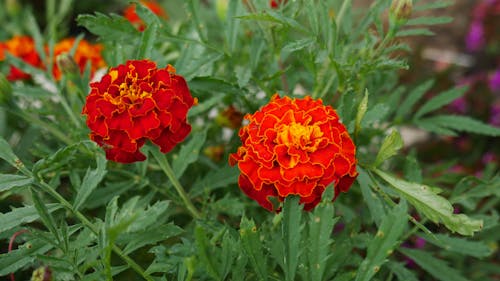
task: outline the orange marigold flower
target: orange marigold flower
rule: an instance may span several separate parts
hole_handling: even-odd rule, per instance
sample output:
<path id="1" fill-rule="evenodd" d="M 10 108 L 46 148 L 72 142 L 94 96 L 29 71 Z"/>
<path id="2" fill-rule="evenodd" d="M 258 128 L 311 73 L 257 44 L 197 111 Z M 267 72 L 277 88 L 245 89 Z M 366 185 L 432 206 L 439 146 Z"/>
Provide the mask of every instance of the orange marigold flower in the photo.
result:
<path id="1" fill-rule="evenodd" d="M 16 36 L 11 39 L 5 42 L 0 42 L 0 61 L 5 60 L 7 52 L 33 66 L 39 68 L 43 68 L 42 62 L 39 55 L 36 50 L 34 41 L 31 37 L 27 36 Z M 29 79 L 30 75 L 11 65 L 9 74 L 7 75 L 7 79 L 11 81 L 18 80 Z"/>
<path id="2" fill-rule="evenodd" d="M 76 49 L 73 58 L 75 62 L 78 66 L 80 73 L 83 73 L 88 62 L 90 62 L 91 68 L 91 76 L 99 69 L 107 66 L 101 54 L 103 47 L 101 44 L 90 44 L 87 40 L 81 39 Z M 73 47 L 75 43 L 75 38 L 67 38 L 57 43 L 54 47 L 54 58 L 56 58 L 60 55 L 64 53 L 69 53 Z M 62 73 L 57 63 L 54 63 L 53 70 L 53 75 L 56 80 L 60 80 Z"/>
<path id="3" fill-rule="evenodd" d="M 282 202 L 287 195 L 298 195 L 305 210 L 311 210 L 320 202 L 323 191 L 330 183 L 334 182 L 335 198 L 341 191 L 346 193 L 357 176 L 355 152 L 355 146 L 344 126 L 340 121 L 338 116 L 332 107 L 323 105 L 321 100 L 314 100 L 308 96 L 302 99 L 281 98 L 275 94 L 270 102 L 254 114 L 244 116 L 250 122 L 240 129 L 239 133 L 242 143 L 237 152 L 230 155 L 229 160 L 230 165 L 237 164 L 241 172 L 239 179 L 239 185 L 242 191 L 265 208 L 271 211 L 275 209 L 268 197 L 276 197 Z"/>
<path id="4" fill-rule="evenodd" d="M 87 124 L 91 131 L 90 138 L 104 148 L 107 158 L 116 162 L 127 163 L 145 160 L 145 155 L 141 153 L 140 149 L 148 139 L 160 147 L 161 152 L 166 153 L 172 149 L 176 144 L 184 140 L 191 130 L 191 126 L 187 122 L 187 112 L 195 102 L 183 77 L 175 74 L 175 69 L 169 65 L 163 69 L 158 69 L 153 61 L 146 60 L 133 60 L 113 68 L 98 82 L 90 83 L 91 91 L 86 100 L 82 113 L 87 115 Z"/>
<path id="5" fill-rule="evenodd" d="M 132 25 L 136 27 L 139 31 L 143 31 L 145 29 L 145 25 L 141 18 L 137 15 L 136 11 L 136 7 L 135 4 L 131 4 L 124 10 L 123 14 L 126 19 L 130 21 Z M 168 19 L 168 15 L 160 5 L 155 1 L 141 1 L 139 2 L 148 8 L 152 11 L 152 12 L 160 17 L 167 19 Z"/>

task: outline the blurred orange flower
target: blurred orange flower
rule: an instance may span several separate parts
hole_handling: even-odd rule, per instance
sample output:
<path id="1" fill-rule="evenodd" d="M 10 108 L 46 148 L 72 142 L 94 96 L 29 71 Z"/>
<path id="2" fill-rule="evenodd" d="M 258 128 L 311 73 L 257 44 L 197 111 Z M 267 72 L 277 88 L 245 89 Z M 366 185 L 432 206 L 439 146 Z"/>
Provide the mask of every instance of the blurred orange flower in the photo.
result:
<path id="1" fill-rule="evenodd" d="M 106 67 L 106 64 L 101 54 L 103 47 L 101 44 L 90 44 L 87 40 L 81 39 L 75 51 L 73 58 L 75 62 L 79 69 L 80 73 L 83 73 L 88 62 L 90 62 L 91 72 L 91 78 L 97 69 Z M 60 55 L 65 53 L 69 53 L 73 47 L 75 43 L 75 38 L 67 38 L 57 43 L 54 48 L 54 58 L 56 58 Z M 54 63 L 53 72 L 54 77 L 56 80 L 60 80 L 62 73 L 57 63 Z"/>
<path id="2" fill-rule="evenodd" d="M 242 191 L 265 208 L 271 211 L 276 209 L 268 197 L 277 197 L 281 202 L 287 195 L 300 195 L 300 203 L 304 205 L 304 210 L 310 210 L 318 204 L 325 189 L 330 183 L 334 182 L 335 198 L 341 191 L 346 192 L 350 187 L 357 176 L 355 150 L 355 146 L 345 127 L 332 107 L 323 105 L 321 100 L 314 100 L 308 96 L 302 99 L 281 98 L 275 94 L 270 102 L 254 114 L 244 116 L 250 122 L 240 129 L 239 135 L 243 144 L 237 152 L 230 155 L 229 160 L 230 165 L 238 165 L 241 172 L 239 179 L 239 185 Z"/>
<path id="3" fill-rule="evenodd" d="M 270 4 L 271 8 L 277 9 L 280 5 L 284 4 L 288 1 L 286 0 L 270 0 Z"/>
<path id="4" fill-rule="evenodd" d="M 148 139 L 160 147 L 161 152 L 166 153 L 172 149 L 178 143 L 184 140 L 191 130 L 191 126 L 187 122 L 187 111 L 196 103 L 193 98 L 183 77 L 175 74 L 175 69 L 169 65 L 163 69 L 157 69 L 156 64 L 148 60 L 133 60 L 113 68 L 98 82 L 90 83 L 91 91 L 86 100 L 82 113 L 87 115 L 87 124 L 91 131 L 90 138 L 104 148 L 108 159 L 116 162 L 127 163 L 145 160 L 145 155 L 141 153 L 140 149 Z"/>
<path id="5" fill-rule="evenodd" d="M 31 65 L 38 68 L 43 68 L 42 62 L 36 50 L 34 41 L 31 37 L 27 36 L 15 36 L 9 40 L 5 42 L 0 42 L 0 61 L 5 60 L 7 52 Z M 6 78 L 11 81 L 18 80 L 29 79 L 30 75 L 11 65 L 9 73 Z"/>
<path id="6" fill-rule="evenodd" d="M 124 17 L 130 21 L 132 25 L 136 27 L 139 31 L 143 31 L 145 29 L 145 25 L 141 18 L 137 15 L 136 10 L 136 5 L 134 4 L 130 4 L 132 5 L 127 6 L 123 13 Z M 160 5 L 155 1 L 140 1 L 141 5 L 142 4 L 148 8 L 155 14 L 162 18 L 168 19 L 168 15 Z"/>

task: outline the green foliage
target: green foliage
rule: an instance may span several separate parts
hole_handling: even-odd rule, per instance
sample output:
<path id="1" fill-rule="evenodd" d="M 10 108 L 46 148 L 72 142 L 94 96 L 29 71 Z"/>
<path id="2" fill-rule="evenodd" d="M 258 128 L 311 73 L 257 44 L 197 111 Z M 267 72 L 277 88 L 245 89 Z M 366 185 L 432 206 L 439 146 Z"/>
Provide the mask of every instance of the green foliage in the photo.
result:
<path id="1" fill-rule="evenodd" d="M 357 9 L 352 0 L 314 0 L 288 1 L 278 9 L 269 8 L 268 1 L 228 1 L 174 0 L 159 2 L 169 15 L 168 19 L 158 16 L 143 4 L 136 3 L 136 12 L 146 26 L 142 32 L 121 15 L 101 12 L 77 15 L 76 22 L 104 45 L 106 62 L 112 67 L 131 59 L 151 59 L 161 67 L 171 64 L 187 82 L 191 93 L 199 102 L 187 114 L 192 131 L 189 137 L 166 155 L 148 144 L 141 149 L 148 159 L 141 163 L 123 164 L 107 161 L 101 147 L 89 140 L 82 108 L 89 90 L 90 63 L 81 74 L 65 75 L 57 82 L 52 76 L 52 65 L 39 69 L 10 54 L 0 64 L 0 71 L 9 71 L 10 64 L 33 76 L 31 80 L 8 83 L 8 95 L 0 98 L 0 236 L 2 248 L 6 249 L 9 238 L 18 233 L 17 246 L 8 253 L 0 253 L 0 278 L 13 273 L 28 276 L 37 266 L 50 266 L 56 280 L 329 280 L 487 280 L 486 275 L 499 272 L 491 261 L 498 254 L 493 246 L 499 240 L 498 205 L 500 178 L 496 162 L 483 167 L 481 178 L 451 174 L 448 167 L 472 156 L 456 153 L 450 158 L 427 161 L 417 146 L 407 142 L 402 127 L 415 126 L 435 135 L 424 142 L 473 132 L 485 144 L 500 135 L 500 129 L 468 116 L 449 115 L 444 108 L 465 93 L 467 88 L 441 89 L 434 79 L 403 86 L 399 79 L 401 69 L 411 69 L 406 57 L 412 49 L 400 37 L 406 36 L 433 35 L 432 26 L 452 22 L 449 16 L 432 17 L 426 11 L 450 6 L 452 1 L 414 2 L 414 15 L 400 27 L 384 20 L 392 0 L 373 1 L 369 8 Z M 256 112 L 275 93 L 297 99 L 305 95 L 318 98 L 335 109 L 355 141 L 359 175 L 349 192 L 335 196 L 336 181 L 326 188 L 321 203 L 309 212 L 303 211 L 297 196 L 273 203 L 282 207 L 279 213 L 267 212 L 245 196 L 238 187 L 239 169 L 228 165 L 228 155 L 237 151 L 239 144 L 237 124 L 229 129 L 216 118 L 231 106 L 237 111 L 235 124 L 243 114 Z M 0 30 L 1 39 L 11 34 L 31 34 L 42 61 L 51 61 L 55 43 L 65 35 L 72 9 L 81 2 L 49 0 L 42 20 L 36 11 L 21 11 L 15 19 L 0 5 L 0 22 L 10 31 Z M 405 265 L 406 257 L 420 266 L 417 270 Z M 418 238 L 427 243 L 419 249 L 413 244 Z M 105 6 L 116 12 L 122 3 Z M 4 18 L 23 24 L 16 28 Z M 216 12 L 216 5 L 223 5 L 222 13 Z"/>

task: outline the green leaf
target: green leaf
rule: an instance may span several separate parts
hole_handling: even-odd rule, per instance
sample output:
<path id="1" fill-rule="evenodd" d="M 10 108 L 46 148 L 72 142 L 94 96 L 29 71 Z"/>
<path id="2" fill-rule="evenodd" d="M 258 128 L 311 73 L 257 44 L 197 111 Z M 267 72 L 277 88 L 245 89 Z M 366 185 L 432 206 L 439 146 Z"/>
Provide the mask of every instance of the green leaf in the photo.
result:
<path id="1" fill-rule="evenodd" d="M 81 186 L 78 188 L 75 200 L 73 206 L 75 210 L 78 210 L 85 202 L 90 195 L 95 189 L 102 180 L 107 173 L 106 169 L 106 165 L 107 161 L 103 154 L 99 153 L 96 153 L 96 158 L 97 168 L 91 171 L 89 167 L 83 179 Z"/>
<path id="2" fill-rule="evenodd" d="M 459 253 L 463 255 L 467 255 L 472 256 L 477 258 L 481 258 L 486 257 L 492 254 L 492 249 L 483 241 L 470 241 L 466 239 L 457 237 L 451 237 L 446 234 L 436 234 L 432 235 L 422 234 L 418 234 L 428 242 L 433 244 L 448 251 L 453 252 Z"/>
<path id="3" fill-rule="evenodd" d="M 196 77 L 189 82 L 189 87 L 191 91 L 198 92 L 196 91 L 213 93 L 212 89 L 217 89 L 217 92 L 230 94 L 237 95 L 241 95 L 245 93 L 245 90 L 240 88 L 235 84 L 219 79 L 211 77 Z M 203 105 L 201 101 L 200 104 L 190 110 L 190 112 L 195 110 L 198 106 Z M 224 95 L 219 95 L 222 96 Z"/>
<path id="4" fill-rule="evenodd" d="M 453 88 L 439 94 L 428 101 L 416 112 L 415 117 L 417 119 L 422 116 L 430 112 L 440 108 L 450 103 L 456 99 L 462 96 L 468 89 L 468 87 L 462 87 L 460 88 Z"/>
<path id="5" fill-rule="evenodd" d="M 307 38 L 300 39 L 292 42 L 287 43 L 281 50 L 281 53 L 287 55 L 297 51 L 301 50 L 310 46 L 314 44 L 315 42 L 315 38 L 311 37 Z"/>
<path id="6" fill-rule="evenodd" d="M 475 220 L 470 218 L 463 214 L 453 214 L 453 208 L 450 202 L 444 198 L 434 193 L 430 187 L 420 184 L 405 181 L 394 177 L 386 173 L 376 169 L 372 170 L 385 181 L 398 193 L 415 207 L 420 212 L 433 222 L 438 223 L 443 223 L 447 228 L 453 232 L 457 232 L 463 235 L 473 235 L 473 233 L 482 229 L 483 223 L 481 220 Z"/>
<path id="7" fill-rule="evenodd" d="M 204 28 L 202 23 L 200 19 L 200 12 L 199 1 L 189 0 L 187 2 L 187 6 L 190 12 L 190 20 L 192 20 L 194 26 L 198 34 L 199 38 L 201 38 L 203 42 L 207 42 L 206 32 L 206 28 Z"/>
<path id="8" fill-rule="evenodd" d="M 436 258 L 431 254 L 423 251 L 412 249 L 405 248 L 401 248 L 398 250 L 405 255 L 410 258 L 421 267 L 435 278 L 442 281 L 467 281 L 468 279 L 464 278 L 458 270 L 447 265 L 446 262 Z"/>
<path id="9" fill-rule="evenodd" d="M 0 213 L 0 233 L 11 229 L 24 223 L 30 223 L 40 218 L 39 214 L 34 206 L 28 206 L 24 207 L 16 208 L 11 211 L 6 213 Z M 48 212 L 52 212 L 56 210 L 61 208 L 61 205 L 54 203 L 56 204 L 47 204 L 45 205 L 48 211 Z"/>
<path id="10" fill-rule="evenodd" d="M 406 25 L 433 25 L 444 24 L 449 23 L 453 21 L 453 17 L 441 17 L 431 16 L 433 17 L 421 16 L 423 17 L 412 18 L 407 21 Z"/>
<path id="11" fill-rule="evenodd" d="M 413 7 L 413 10 L 416 11 L 421 11 L 433 9 L 445 8 L 454 4 L 454 1 L 452 0 L 447 1 L 441 0 L 437 1 L 428 3 L 422 3 L 421 5 L 417 5 Z"/>
<path id="12" fill-rule="evenodd" d="M 397 154 L 397 153 L 403 146 L 403 141 L 400 134 L 397 130 L 392 130 L 392 131 L 384 140 L 379 151 L 373 164 L 374 168 L 378 166 L 386 160 Z"/>
<path id="13" fill-rule="evenodd" d="M 431 36 L 435 35 L 435 33 L 425 28 L 415 28 L 411 29 L 407 29 L 399 31 L 396 34 L 397 37 L 412 36 Z"/>
<path id="14" fill-rule="evenodd" d="M 241 1 L 229 1 L 228 6 L 228 8 L 226 18 L 227 19 L 226 24 L 226 36 L 230 53 L 233 53 L 236 47 L 236 45 L 238 37 L 238 31 L 240 24 L 240 20 L 236 18 L 235 17 L 240 6 Z"/>
<path id="15" fill-rule="evenodd" d="M 445 128 L 436 124 L 429 118 L 425 118 L 423 119 L 419 119 L 414 121 L 416 126 L 417 126 L 423 129 L 440 135 L 447 136 L 457 136 L 456 132 L 450 129 Z"/>
<path id="16" fill-rule="evenodd" d="M 480 121 L 467 116 L 455 115 L 439 115 L 417 120 L 420 122 L 426 122 L 442 128 L 462 132 L 474 133 L 484 135 L 497 137 L 500 136 L 500 128 L 491 126 Z"/>
<path id="17" fill-rule="evenodd" d="M 160 26 L 161 22 L 158 16 L 150 9 L 142 3 L 138 2 L 139 3 L 135 3 L 135 10 L 138 16 L 145 22 L 148 29 L 150 25 L 156 25 Z"/>
<path id="18" fill-rule="evenodd" d="M 379 122 L 383 120 L 387 117 L 387 114 L 390 110 L 388 106 L 384 104 L 380 103 L 379 103 L 366 112 L 362 121 L 361 122 L 361 127 L 364 128 L 368 127 L 375 122 Z"/>
<path id="19" fill-rule="evenodd" d="M 237 77 L 237 82 L 239 87 L 245 87 L 248 83 L 252 75 L 251 69 L 249 67 L 243 66 L 237 66 L 235 69 L 236 79 Z"/>
<path id="20" fill-rule="evenodd" d="M 27 242 L 16 250 L 11 251 L 10 253 L 0 254 L 0 276 L 4 276 L 11 273 L 15 272 L 20 269 L 35 262 L 37 254 L 43 254 L 53 248 L 53 246 L 43 241 L 39 240 L 35 240 Z"/>
<path id="21" fill-rule="evenodd" d="M 327 265 L 328 258 L 331 254 L 331 245 L 333 242 L 331 235 L 333 228 L 339 217 L 334 217 L 334 207 L 330 200 L 325 200 L 317 206 L 309 216 L 308 224 L 308 235 L 307 240 L 309 244 L 306 251 L 308 263 L 309 263 L 309 274 L 310 280 L 323 280 L 323 279 Z"/>
<path id="22" fill-rule="evenodd" d="M 39 196 L 37 191 L 36 191 L 32 188 L 30 188 L 31 193 L 34 205 L 43 223 L 56 239 L 58 243 L 61 241 L 60 234 L 58 231 L 58 228 L 55 222 L 55 221 L 47 207 L 44 203 Z"/>
<path id="23" fill-rule="evenodd" d="M 153 49 L 154 44 L 157 37 L 157 32 L 159 25 L 155 23 L 153 23 L 148 26 L 142 33 L 142 34 L 139 46 L 136 57 L 138 59 L 146 59 L 151 58 L 151 56 Z"/>
<path id="24" fill-rule="evenodd" d="M 95 11 L 95 15 L 79 15 L 76 20 L 79 26 L 83 26 L 87 29 L 92 33 L 101 37 L 106 40 L 110 40 L 123 41 L 130 42 L 131 39 L 138 38 L 141 33 L 125 18 L 115 14 L 112 14 L 109 16 Z"/>
<path id="25" fill-rule="evenodd" d="M 300 197 L 298 196 L 289 196 L 285 198 L 283 206 L 282 235 L 282 239 L 284 243 L 284 266 L 285 280 L 290 281 L 295 280 L 295 274 L 296 274 L 299 257 L 301 253 L 300 249 L 301 231 L 302 227 L 301 223 L 302 207 L 299 203 Z"/>
<path id="26" fill-rule="evenodd" d="M 188 118 L 191 118 L 213 108 L 218 104 L 220 104 L 223 99 L 226 95 L 219 94 L 211 97 L 207 99 L 205 99 L 194 107 L 191 108 L 188 113 Z"/>
<path id="27" fill-rule="evenodd" d="M 396 262 L 390 261 L 386 264 L 392 272 L 394 272 L 397 277 L 399 281 L 419 281 L 417 277 L 413 272 L 406 268 L 404 264 Z"/>
<path id="28" fill-rule="evenodd" d="M 360 131 L 361 127 L 361 123 L 364 117 L 367 110 L 368 104 L 368 100 L 369 94 L 367 89 L 365 89 L 365 93 L 363 98 L 359 104 L 356 116 L 355 125 L 355 136 Z"/>
<path id="29" fill-rule="evenodd" d="M 207 135 L 207 129 L 202 131 L 191 134 L 191 139 L 187 143 L 182 145 L 178 155 L 175 156 L 172 163 L 172 168 L 177 178 L 180 178 L 183 174 L 188 166 L 192 163 L 196 161 L 199 157 L 200 151 L 206 139 Z"/>
<path id="30" fill-rule="evenodd" d="M 239 231 L 243 248 L 249 259 L 252 266 L 257 274 L 259 280 L 267 280 L 266 258 L 263 254 L 264 250 L 261 243 L 258 231 L 253 220 L 249 220 L 245 217 L 242 217 Z"/>
<path id="31" fill-rule="evenodd" d="M 0 192 L 4 192 L 16 187 L 26 186 L 31 184 L 32 182 L 33 184 L 33 180 L 31 177 L 21 176 L 23 175 L 4 174 L 0 174 Z"/>
<path id="32" fill-rule="evenodd" d="M 368 246 L 366 258 L 364 259 L 359 268 L 356 277 L 355 281 L 366 281 L 371 280 L 374 275 L 380 270 L 380 266 L 386 262 L 388 257 L 399 244 L 399 240 L 406 226 L 406 218 L 407 206 L 405 201 L 402 201 L 396 206 L 384 217 L 380 226 L 374 238 L 370 242 Z"/>
<path id="33" fill-rule="evenodd" d="M 1 137 L 0 138 L 0 158 L 4 160 L 17 169 L 21 171 L 26 174 L 29 173 L 22 162 L 20 160 L 14 153 L 11 147 L 6 140 Z"/>
<path id="34" fill-rule="evenodd" d="M 217 263 L 210 251 L 207 238 L 204 229 L 200 226 L 195 226 L 195 239 L 198 256 L 201 262 L 204 266 L 210 276 L 216 280 L 221 280 L 220 274 L 218 270 L 220 268 Z"/>
<path id="35" fill-rule="evenodd" d="M 386 214 L 384 207 L 383 201 L 379 197 L 370 187 L 373 183 L 364 169 L 358 168 L 359 174 L 357 178 L 357 182 L 359 183 L 362 194 L 364 201 L 367 205 L 371 216 L 376 225 L 380 226 L 382 219 Z"/>
<path id="36" fill-rule="evenodd" d="M 213 170 L 207 173 L 202 179 L 195 182 L 190 190 L 190 197 L 196 197 L 201 195 L 204 193 L 209 193 L 217 188 L 226 187 L 232 184 L 237 183 L 240 172 L 237 167 L 224 166 L 224 167 Z"/>
<path id="37" fill-rule="evenodd" d="M 159 225 L 153 225 L 149 227 L 141 229 L 143 230 L 141 231 L 124 233 L 118 237 L 117 242 L 118 244 L 127 243 L 123 250 L 125 254 L 129 254 L 138 249 L 144 246 L 149 245 L 156 244 L 157 242 L 164 241 L 180 234 L 185 230 L 171 223 L 167 224 Z"/>

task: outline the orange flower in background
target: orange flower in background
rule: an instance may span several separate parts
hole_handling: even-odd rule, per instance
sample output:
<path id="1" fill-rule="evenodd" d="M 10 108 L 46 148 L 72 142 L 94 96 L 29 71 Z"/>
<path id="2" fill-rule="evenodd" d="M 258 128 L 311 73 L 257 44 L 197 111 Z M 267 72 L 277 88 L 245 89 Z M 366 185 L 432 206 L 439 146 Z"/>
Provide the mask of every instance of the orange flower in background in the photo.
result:
<path id="1" fill-rule="evenodd" d="M 31 65 L 39 68 L 43 68 L 42 62 L 36 50 L 34 41 L 31 37 L 27 36 L 16 36 L 11 39 L 5 42 L 0 42 L 0 61 L 5 60 L 7 52 Z M 9 73 L 6 78 L 11 81 L 17 80 L 29 79 L 30 75 L 11 65 Z"/>
<path id="2" fill-rule="evenodd" d="M 143 31 L 145 29 L 145 25 L 141 18 L 137 15 L 136 11 L 136 7 L 135 4 L 131 4 L 124 10 L 123 14 L 126 19 L 130 21 L 132 25 L 136 27 L 139 31 Z M 155 1 L 140 1 L 140 3 L 150 9 L 153 13 L 162 18 L 168 19 L 168 15 L 159 4 Z"/>
<path id="3" fill-rule="evenodd" d="M 90 62 L 91 70 L 91 75 L 92 77 L 96 70 L 106 67 L 106 63 L 102 57 L 101 53 L 103 49 L 103 46 L 99 44 L 90 44 L 87 40 L 81 39 L 76 49 L 73 58 L 79 69 L 82 74 L 85 69 L 88 62 Z M 65 53 L 69 53 L 73 47 L 75 43 L 75 38 L 67 38 L 57 43 L 54 47 L 54 58 L 56 58 L 60 55 Z M 60 80 L 62 73 L 57 64 L 58 63 L 54 63 L 53 72 L 54 77 L 56 80 Z"/>
<path id="4" fill-rule="evenodd" d="M 153 61 L 146 60 L 133 60 L 113 68 L 98 82 L 90 83 L 91 91 L 86 100 L 82 113 L 87 115 L 87 124 L 91 131 L 90 138 L 104 148 L 107 159 L 123 163 L 128 163 L 145 160 L 145 155 L 141 153 L 140 149 L 148 139 L 160 147 L 161 152 L 166 153 L 172 149 L 176 144 L 184 140 L 191 130 L 191 126 L 187 122 L 187 112 L 195 102 L 183 77 L 175 74 L 175 69 L 169 65 L 163 69 L 158 69 Z"/>
<path id="5" fill-rule="evenodd" d="M 300 195 L 300 203 L 304 205 L 304 210 L 311 210 L 320 202 L 323 191 L 330 183 L 334 183 L 335 197 L 341 192 L 346 192 L 350 187 L 357 176 L 355 152 L 355 146 L 344 126 L 340 121 L 338 116 L 332 107 L 323 105 L 321 100 L 314 100 L 308 96 L 302 99 L 281 98 L 275 94 L 270 102 L 254 114 L 244 116 L 250 122 L 240 129 L 239 135 L 243 144 L 237 152 L 230 155 L 229 160 L 230 165 L 237 164 L 241 172 L 239 179 L 239 185 L 242 191 L 265 208 L 271 211 L 276 209 L 268 197 L 277 197 L 281 202 L 287 195 Z"/>

